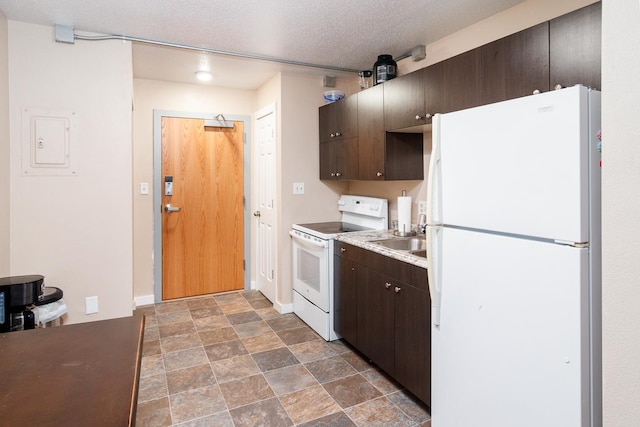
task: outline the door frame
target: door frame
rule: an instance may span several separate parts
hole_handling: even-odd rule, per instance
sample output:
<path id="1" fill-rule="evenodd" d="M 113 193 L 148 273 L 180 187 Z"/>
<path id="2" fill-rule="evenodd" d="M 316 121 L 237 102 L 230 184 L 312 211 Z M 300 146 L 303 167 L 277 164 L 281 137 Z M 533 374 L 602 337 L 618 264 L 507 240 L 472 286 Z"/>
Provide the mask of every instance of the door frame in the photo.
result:
<path id="1" fill-rule="evenodd" d="M 153 253 L 154 275 L 154 303 L 162 302 L 162 193 L 163 189 L 162 182 L 162 155 L 161 151 L 162 141 L 161 123 L 163 117 L 212 120 L 217 120 L 218 113 L 185 112 L 168 110 L 159 110 L 153 109 L 153 205 L 154 249 Z M 243 249 L 244 265 L 244 290 L 251 289 L 250 275 L 251 255 L 251 227 L 250 206 L 251 172 L 250 168 L 251 162 L 250 138 L 251 134 L 251 116 L 245 115 L 223 115 L 226 121 L 240 121 L 244 123 L 243 163 L 244 186 L 243 226 L 244 230 Z"/>

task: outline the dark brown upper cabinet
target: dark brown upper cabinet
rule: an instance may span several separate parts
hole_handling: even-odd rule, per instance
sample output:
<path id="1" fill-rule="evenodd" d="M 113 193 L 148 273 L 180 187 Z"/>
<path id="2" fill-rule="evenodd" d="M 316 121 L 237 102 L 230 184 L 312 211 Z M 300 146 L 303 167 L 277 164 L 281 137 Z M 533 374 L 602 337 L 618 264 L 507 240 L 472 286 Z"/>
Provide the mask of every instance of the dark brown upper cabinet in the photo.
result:
<path id="1" fill-rule="evenodd" d="M 358 122 L 359 126 L 358 133 L 361 134 L 359 150 L 359 179 L 364 180 L 385 180 L 385 136 L 384 121 L 383 98 L 384 85 L 380 84 L 371 88 L 358 93 Z"/>
<path id="2" fill-rule="evenodd" d="M 550 88 L 552 89 L 559 85 L 563 87 L 568 87 L 578 84 L 600 90 L 601 86 L 601 18 L 602 6 L 599 2 L 562 16 L 550 21 Z"/>
<path id="3" fill-rule="evenodd" d="M 358 180 L 358 137 L 351 138 L 343 138 L 325 142 L 321 142 L 319 148 L 319 154 L 320 180 Z"/>
<path id="4" fill-rule="evenodd" d="M 480 105 L 481 101 L 480 94 L 480 54 L 478 48 L 429 66 L 426 70 L 425 96 L 427 117 L 431 117 L 437 113 L 446 113 Z"/>
<path id="5" fill-rule="evenodd" d="M 532 94 L 536 91 L 544 92 L 549 90 L 549 23 L 546 22 L 490 43 L 481 47 L 481 74 L 482 78 L 481 99 L 481 104 L 486 104 L 524 96 Z"/>
<path id="6" fill-rule="evenodd" d="M 384 124 L 385 129 L 390 131 L 424 125 L 431 122 L 426 116 L 425 99 L 425 79 L 426 69 L 421 69 L 416 71 L 388 81 L 383 84 L 384 88 Z"/>
<path id="7" fill-rule="evenodd" d="M 385 132 L 384 114 L 383 107 L 384 91 L 386 91 L 385 83 L 358 93 L 358 129 L 359 149 L 358 158 L 359 180 L 424 180 L 423 151 L 423 133 L 399 133 Z"/>
<path id="8" fill-rule="evenodd" d="M 329 141 L 357 136 L 357 96 L 348 96 L 341 100 L 319 107 L 319 133 L 321 142 Z"/>

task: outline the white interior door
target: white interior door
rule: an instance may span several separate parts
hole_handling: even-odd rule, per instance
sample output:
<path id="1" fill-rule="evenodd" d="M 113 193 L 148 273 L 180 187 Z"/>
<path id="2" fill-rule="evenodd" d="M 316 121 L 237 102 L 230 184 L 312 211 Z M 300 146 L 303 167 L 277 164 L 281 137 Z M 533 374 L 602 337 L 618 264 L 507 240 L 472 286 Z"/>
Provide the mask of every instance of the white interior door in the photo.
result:
<path id="1" fill-rule="evenodd" d="M 256 249 L 256 286 L 272 303 L 276 302 L 277 289 L 276 268 L 276 221 L 277 217 L 275 208 L 276 194 L 276 156 L 277 138 L 276 105 L 272 104 L 257 112 L 255 122 L 258 157 L 257 166 L 257 182 L 256 187 L 258 191 L 257 210 L 253 213 L 257 220 Z"/>

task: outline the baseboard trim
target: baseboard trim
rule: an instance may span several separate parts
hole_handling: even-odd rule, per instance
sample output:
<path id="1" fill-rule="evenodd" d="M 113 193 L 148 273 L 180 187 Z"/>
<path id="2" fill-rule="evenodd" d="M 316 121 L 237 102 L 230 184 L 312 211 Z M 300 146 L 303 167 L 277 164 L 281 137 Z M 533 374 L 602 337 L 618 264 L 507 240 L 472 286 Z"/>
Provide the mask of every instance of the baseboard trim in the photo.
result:
<path id="1" fill-rule="evenodd" d="M 285 304 L 280 304 L 279 302 L 275 302 L 273 305 L 274 309 L 280 313 L 281 314 L 293 313 L 293 303 Z"/>
<path id="2" fill-rule="evenodd" d="M 149 305 L 153 305 L 155 303 L 155 299 L 153 294 L 149 295 L 147 295 L 136 297 L 135 297 L 133 301 L 134 309 L 138 307 Z"/>

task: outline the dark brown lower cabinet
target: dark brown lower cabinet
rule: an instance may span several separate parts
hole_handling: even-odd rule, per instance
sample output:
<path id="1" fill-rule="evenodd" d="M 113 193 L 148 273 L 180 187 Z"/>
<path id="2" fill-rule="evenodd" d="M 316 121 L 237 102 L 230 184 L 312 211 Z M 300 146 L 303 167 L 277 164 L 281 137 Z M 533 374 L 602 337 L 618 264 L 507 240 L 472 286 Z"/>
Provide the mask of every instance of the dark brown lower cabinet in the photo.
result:
<path id="1" fill-rule="evenodd" d="M 373 361 L 382 369 L 393 376 L 395 370 L 394 321 L 394 300 L 392 279 L 364 266 L 359 266 L 357 272 L 357 317 L 358 331 L 357 346 L 359 350 Z"/>
<path id="2" fill-rule="evenodd" d="M 334 324 L 336 332 L 359 351 L 425 403 L 430 406 L 431 365 L 430 302 L 426 270 L 398 260 L 341 242 L 336 242 L 334 279 Z"/>
<path id="3" fill-rule="evenodd" d="M 356 272 L 357 264 L 346 256 L 334 255 L 334 330 L 345 340 L 355 345 L 357 341 L 357 312 L 352 308 L 356 306 L 357 300 L 357 296 L 355 283 L 357 279 Z"/>

